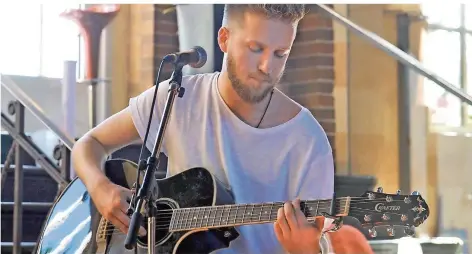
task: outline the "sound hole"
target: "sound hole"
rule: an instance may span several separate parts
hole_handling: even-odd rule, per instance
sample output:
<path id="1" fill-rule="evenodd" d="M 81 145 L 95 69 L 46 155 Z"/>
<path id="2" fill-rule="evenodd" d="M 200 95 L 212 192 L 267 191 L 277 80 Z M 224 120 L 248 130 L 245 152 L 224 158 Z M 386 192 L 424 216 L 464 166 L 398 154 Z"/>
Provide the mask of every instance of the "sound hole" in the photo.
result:
<path id="1" fill-rule="evenodd" d="M 169 200 L 159 200 L 155 203 L 158 211 L 155 220 L 155 237 L 156 245 L 161 244 L 167 240 L 170 235 L 169 230 L 170 223 L 172 216 L 172 209 L 178 208 L 173 202 Z M 144 247 L 148 247 L 148 236 L 147 234 L 144 236 L 138 236 L 138 244 Z M 148 216 L 142 218 L 141 224 L 148 232 Z"/>

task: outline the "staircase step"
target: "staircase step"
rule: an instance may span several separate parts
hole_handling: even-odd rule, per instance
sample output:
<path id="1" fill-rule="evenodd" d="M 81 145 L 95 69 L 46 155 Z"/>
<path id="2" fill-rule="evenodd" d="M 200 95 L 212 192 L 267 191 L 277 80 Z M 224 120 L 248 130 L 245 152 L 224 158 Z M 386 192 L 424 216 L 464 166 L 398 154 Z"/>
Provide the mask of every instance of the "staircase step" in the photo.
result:
<path id="1" fill-rule="evenodd" d="M 47 174 L 45 170 L 37 166 L 28 166 L 24 165 L 23 168 L 24 173 L 23 196 L 24 202 L 51 202 L 56 198 L 57 192 L 58 184 Z M 14 202 L 14 173 L 15 165 L 11 165 L 7 173 L 4 186 L 2 186 L 1 197 L 1 201 L 6 202 Z M 3 165 L 1 165 L 2 171 L 4 170 Z"/>
<path id="2" fill-rule="evenodd" d="M 8 254 L 13 253 L 13 242 L 1 242 L 1 249 L 0 253 L 4 254 Z M 31 253 L 34 249 L 36 245 L 36 242 L 22 242 L 21 245 L 22 253 Z"/>
<path id="3" fill-rule="evenodd" d="M 22 219 L 22 240 L 26 242 L 35 242 L 37 239 L 41 230 L 42 226 L 53 203 L 49 202 L 23 202 L 22 205 L 23 210 Z M 9 242 L 13 241 L 13 224 L 14 218 L 13 216 L 14 202 L 5 202 L 1 201 L 1 227 L 2 237 L 1 242 Z"/>
<path id="4" fill-rule="evenodd" d="M 43 170 L 41 168 L 41 167 L 34 165 L 23 165 L 23 169 L 25 172 L 26 173 L 39 174 L 48 174 Z M 13 163 L 10 166 L 11 170 L 14 170 L 15 166 Z M 1 167 L 3 171 L 4 165 L 5 164 L 1 164 Z"/>
<path id="5" fill-rule="evenodd" d="M 24 202 L 23 201 L 22 206 L 24 212 L 33 211 L 49 211 L 49 210 L 53 204 L 52 202 Z M 14 208 L 14 202 L 7 202 L 1 201 L 1 206 L 2 212 L 13 212 Z"/>
<path id="6" fill-rule="evenodd" d="M 13 137 L 7 132 L 3 132 L 0 134 L 1 138 L 0 161 L 1 164 L 5 163 L 6 158 L 9 151 L 12 145 L 13 141 Z M 35 160 L 25 151 L 23 149 L 21 154 L 23 159 L 22 159 L 24 164 L 31 165 L 35 165 Z M 31 138 L 31 135 L 27 135 L 28 138 Z"/>

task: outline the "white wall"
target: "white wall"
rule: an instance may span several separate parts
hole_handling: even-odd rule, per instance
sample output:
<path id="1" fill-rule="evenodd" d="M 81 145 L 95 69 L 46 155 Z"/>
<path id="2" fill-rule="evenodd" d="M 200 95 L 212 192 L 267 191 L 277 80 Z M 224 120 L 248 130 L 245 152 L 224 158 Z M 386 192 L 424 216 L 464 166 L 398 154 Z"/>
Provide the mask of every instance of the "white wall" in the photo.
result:
<path id="1" fill-rule="evenodd" d="M 467 232 L 469 239 L 462 239 L 468 242 L 469 250 L 472 242 L 472 208 L 472 133 L 466 134 L 436 134 L 436 160 L 438 188 L 437 189 L 441 199 L 439 206 L 439 228 L 440 234 L 453 234 L 450 232 Z"/>
<path id="2" fill-rule="evenodd" d="M 60 79 L 55 79 L 38 77 L 16 76 L 9 76 L 43 111 L 49 119 L 62 128 L 63 123 L 62 92 L 61 88 L 62 84 Z M 85 85 L 78 84 L 76 92 L 77 97 L 76 102 L 76 131 L 75 136 L 79 137 L 85 133 L 88 129 L 88 87 Z M 25 131 L 30 132 L 43 131 L 47 130 L 46 126 L 40 122 L 29 112 L 25 109 L 26 116 L 25 121 Z M 7 90 L 2 87 L 1 90 L 1 108 L 2 112 L 8 115 L 8 103 L 15 99 Z M 12 120 L 14 120 L 14 116 L 12 116 Z"/>

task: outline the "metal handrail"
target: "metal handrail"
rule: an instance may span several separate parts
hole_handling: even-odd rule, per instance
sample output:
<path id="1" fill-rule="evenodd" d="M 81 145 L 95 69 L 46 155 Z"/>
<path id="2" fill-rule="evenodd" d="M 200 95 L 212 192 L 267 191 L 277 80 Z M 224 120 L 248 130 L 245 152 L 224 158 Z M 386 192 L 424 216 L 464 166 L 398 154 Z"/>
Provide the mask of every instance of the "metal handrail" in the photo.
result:
<path id="1" fill-rule="evenodd" d="M 21 253 L 22 246 L 23 210 L 23 179 L 24 175 L 23 168 L 23 161 L 21 157 L 22 149 L 31 155 L 37 162 L 59 185 L 59 189 L 60 193 L 70 183 L 70 154 L 74 144 L 74 140 L 57 127 L 45 114 L 41 108 L 18 86 L 8 76 L 0 74 L 2 88 L 4 88 L 10 92 L 16 100 L 14 103 L 10 103 L 8 110 L 10 114 L 15 115 L 15 120 L 14 124 L 2 111 L 1 116 L 1 124 L 15 140 L 15 166 L 13 228 L 13 253 Z M 60 153 L 57 159 L 61 161 L 60 167 L 55 166 L 52 161 L 30 140 L 26 138 L 24 131 L 25 127 L 25 109 L 29 110 L 31 113 L 60 139 L 61 143 L 57 148 Z M 4 173 L 9 169 L 5 168 Z"/>
<path id="2" fill-rule="evenodd" d="M 6 75 L 0 75 L 2 88 L 3 87 L 6 89 L 19 101 L 23 104 L 26 109 L 30 111 L 33 115 L 58 137 L 65 146 L 71 151 L 75 143 L 74 139 L 64 132 L 54 123 L 49 119 L 39 105 L 36 104 L 33 99 L 30 98 L 11 78 Z"/>
<path id="3" fill-rule="evenodd" d="M 4 113 L 1 113 L 2 127 L 5 128 L 21 147 L 37 160 L 38 164 L 58 183 L 64 185 L 68 185 L 68 180 L 64 179 L 58 169 L 48 157 L 41 153 L 39 148 L 32 142 L 27 139 L 24 135 L 15 131 L 15 125 L 12 121 L 8 119 Z M 5 167 L 5 171 L 9 169 Z M 16 161 L 14 164 L 17 165 Z"/>
<path id="4" fill-rule="evenodd" d="M 374 44 L 378 48 L 382 50 L 409 67 L 414 70 L 419 74 L 429 79 L 449 92 L 457 97 L 462 101 L 472 106 L 472 96 L 463 91 L 427 69 L 416 59 L 389 42 L 372 32 L 357 25 L 348 19 L 339 14 L 323 4 L 318 4 L 319 8 L 326 15 L 340 23 L 353 32 L 357 34 L 361 37 Z"/>

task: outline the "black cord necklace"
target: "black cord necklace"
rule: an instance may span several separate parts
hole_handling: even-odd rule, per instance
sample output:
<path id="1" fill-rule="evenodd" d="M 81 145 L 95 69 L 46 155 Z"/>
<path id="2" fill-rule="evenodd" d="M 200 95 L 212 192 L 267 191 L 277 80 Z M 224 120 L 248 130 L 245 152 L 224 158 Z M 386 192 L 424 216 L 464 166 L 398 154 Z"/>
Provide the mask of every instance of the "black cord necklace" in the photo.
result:
<path id="1" fill-rule="evenodd" d="M 269 100 L 267 104 L 264 112 L 260 120 L 260 121 L 256 127 L 256 128 L 260 128 L 259 127 L 262 122 L 267 111 L 271 101 L 273 93 L 274 93 L 274 89 L 273 88 L 270 94 Z"/>

